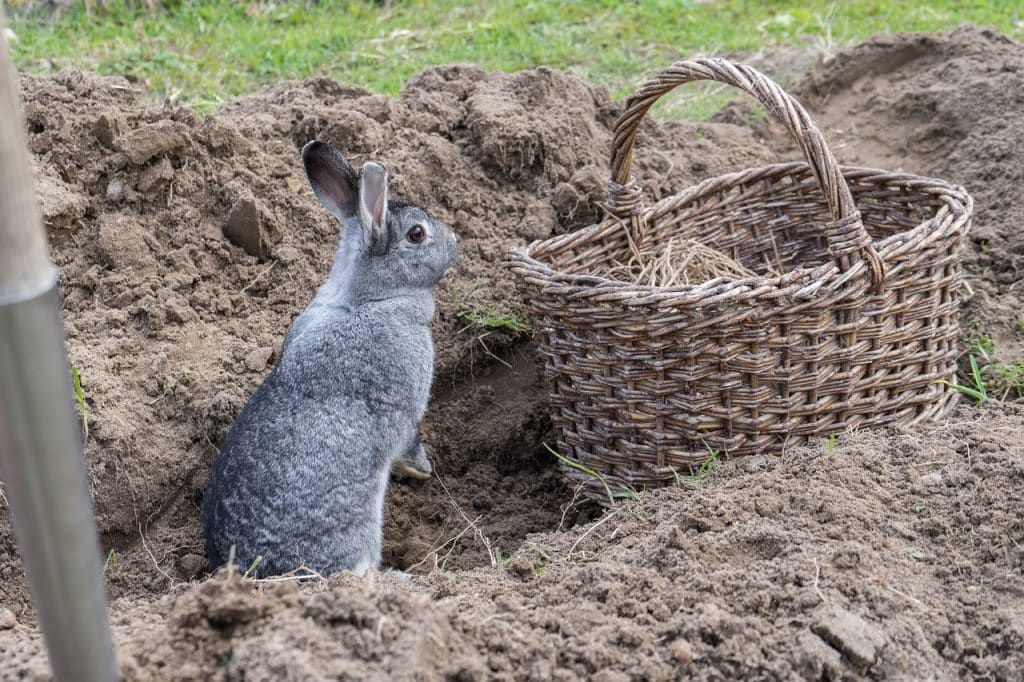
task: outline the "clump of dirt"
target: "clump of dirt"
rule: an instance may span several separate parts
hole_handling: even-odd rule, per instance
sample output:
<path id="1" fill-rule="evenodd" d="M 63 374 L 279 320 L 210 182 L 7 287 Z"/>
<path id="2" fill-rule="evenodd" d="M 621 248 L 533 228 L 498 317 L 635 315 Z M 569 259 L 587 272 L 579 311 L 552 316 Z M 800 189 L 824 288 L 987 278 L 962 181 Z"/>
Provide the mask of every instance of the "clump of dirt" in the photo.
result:
<path id="1" fill-rule="evenodd" d="M 393 191 L 429 208 L 460 234 L 461 262 L 439 287 L 435 338 L 438 351 L 435 399 L 423 431 L 440 480 L 395 485 L 387 510 L 385 560 L 396 568 L 465 568 L 514 551 L 526 534 L 558 526 L 569 498 L 541 445 L 549 428 L 543 403 L 543 383 L 520 329 L 492 321 L 523 314 L 499 262 L 508 247 L 586 224 L 598 216 L 611 123 L 618 111 L 605 92 L 564 74 L 542 69 L 516 74 L 488 74 L 469 67 L 440 67 L 415 77 L 400 98 L 386 97 L 325 79 L 280 83 L 202 120 L 188 109 L 145 107 L 127 81 L 68 71 L 51 78 L 23 77 L 21 93 L 43 210 L 61 283 L 71 360 L 83 378 L 89 426 L 86 453 L 112 595 L 157 594 L 207 571 L 197 514 L 204 484 L 218 445 L 243 404 L 276 361 L 285 331 L 327 273 L 337 243 L 338 225 L 314 198 L 305 181 L 298 150 L 312 137 L 327 140 L 344 150 L 355 165 L 373 157 L 391 170 Z M 667 187 L 693 182 L 697 174 L 760 162 L 768 153 L 746 132 L 727 125 L 650 125 L 643 144 L 661 150 L 637 166 L 655 198 Z M 0 562 L 0 599 L 18 613 L 28 598 L 14 554 Z M 489 550 L 464 531 L 472 524 L 494 544 Z M 13 549 L 11 526 L 0 516 L 0 541 Z"/>
<path id="2" fill-rule="evenodd" d="M 375 577 L 365 581 L 343 574 L 311 591 L 300 591 L 294 583 L 285 582 L 259 589 L 263 594 L 255 598 L 252 584 L 237 577 L 212 580 L 176 599 L 164 599 L 160 605 L 167 608 L 167 621 L 182 637 L 169 638 L 136 654 L 124 650 L 121 665 L 126 680 L 146 680 L 166 676 L 208 679 L 219 676 L 205 662 L 212 660 L 221 661 L 220 677 L 252 679 L 252 670 L 264 670 L 256 679 L 311 679 L 364 680 L 369 675 L 382 679 L 405 676 L 411 671 L 437 678 L 439 671 L 475 671 L 481 669 L 473 644 L 456 630 L 451 608 L 437 608 L 425 592 L 410 592 L 397 583 Z M 190 659 L 183 669 L 178 665 L 182 655 Z"/>
<path id="3" fill-rule="evenodd" d="M 200 121 L 187 110 L 143 108 L 124 81 L 70 73 L 22 82 L 54 255 L 60 266 L 72 360 L 84 374 L 91 426 L 87 452 L 106 550 L 115 549 L 107 574 L 122 669 L 127 679 L 523 679 L 746 679 L 1017 678 L 1024 661 L 1024 527 L 1014 493 L 1024 485 L 1024 411 L 1005 402 L 961 407 L 945 423 L 847 434 L 772 457 L 725 461 L 674 488 L 648 492 L 587 524 L 538 444 L 547 436 L 543 382 L 528 341 L 470 320 L 522 310 L 497 262 L 508 246 L 588 224 L 600 217 L 609 130 L 616 108 L 604 93 L 548 69 L 503 75 L 445 66 L 419 75 L 398 99 L 323 80 L 279 84 Z M 246 398 L 274 361 L 285 329 L 327 270 L 337 229 L 304 188 L 298 146 L 314 135 L 390 166 L 397 190 L 431 208 L 463 236 L 463 263 L 439 291 L 438 380 L 425 431 L 441 480 L 394 485 L 387 513 L 387 562 L 427 573 L 402 586 L 378 575 L 297 585 L 205 577 L 196 506 L 216 445 Z M 934 175 L 964 183 L 979 202 L 966 260 L 973 291 L 964 311 L 1017 363 L 1024 357 L 1014 327 L 1023 307 L 1014 279 L 1024 247 L 1015 200 L 1024 171 L 1020 74 L 1024 72 L 1024 47 L 992 33 L 969 28 L 948 35 L 883 37 L 844 51 L 795 89 L 829 133 L 840 160 Z M 638 148 L 638 174 L 652 199 L 714 174 L 793 156 L 772 126 L 759 127 L 773 154 L 747 128 L 722 124 L 647 124 Z M 19 566 L 0 561 L 0 649 L 12 678 L 46 670 Z M 14 548 L 8 523 L 0 520 L 0 544 Z M 744 122 L 741 105 L 724 114 Z"/>

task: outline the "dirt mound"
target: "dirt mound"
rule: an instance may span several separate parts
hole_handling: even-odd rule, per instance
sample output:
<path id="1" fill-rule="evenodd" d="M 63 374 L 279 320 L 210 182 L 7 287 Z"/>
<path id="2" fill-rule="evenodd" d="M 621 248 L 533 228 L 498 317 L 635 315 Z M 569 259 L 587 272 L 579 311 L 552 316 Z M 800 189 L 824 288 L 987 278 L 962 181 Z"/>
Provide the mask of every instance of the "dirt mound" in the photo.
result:
<path id="1" fill-rule="evenodd" d="M 122 666 L 128 679 L 672 679 L 1017 678 L 1024 661 L 1024 524 L 1014 495 L 1024 484 L 1024 412 L 1012 405 L 963 406 L 944 424 L 850 434 L 773 457 L 726 461 L 673 489 L 647 493 L 587 525 L 590 510 L 577 511 L 539 445 L 547 436 L 542 383 L 529 342 L 496 318 L 522 310 L 497 262 L 508 246 L 587 224 L 600 215 L 610 123 L 617 109 L 605 94 L 568 76 L 543 69 L 508 75 L 444 66 L 419 75 L 397 99 L 324 80 L 279 84 L 200 121 L 187 110 L 143 108 L 123 81 L 73 73 L 22 81 L 28 121 L 55 258 L 60 265 L 71 354 L 86 383 L 90 430 L 87 452 L 105 548 L 115 550 L 106 569 Z M 439 293 L 438 382 L 424 431 L 441 480 L 393 486 L 387 513 L 387 561 L 428 574 L 400 587 L 380 576 L 297 585 L 202 577 L 205 572 L 197 510 L 207 469 L 232 418 L 274 361 L 286 326 L 310 298 L 332 255 L 337 230 L 304 186 L 297 148 L 314 135 L 391 167 L 395 190 L 430 207 L 463 236 L 463 260 Z M 964 305 L 969 334 L 990 334 L 1002 359 L 1022 362 L 1018 274 L 1024 244 L 1016 198 L 1024 171 L 1023 46 L 991 33 L 968 28 L 949 35 L 881 38 L 842 52 L 796 89 L 829 134 L 842 161 L 936 175 L 966 184 L 979 204 L 966 259 L 975 296 Z M 758 127 L 771 152 L 745 126 L 648 124 L 637 149 L 638 173 L 652 198 L 711 175 L 793 156 L 773 126 Z M 9 527 L 0 519 L 0 607 L 1 678 L 45 670 Z M 742 103 L 722 114 L 726 120 L 756 122 Z"/>
<path id="2" fill-rule="evenodd" d="M 1010 492 L 1024 485 L 1024 446 L 1019 438 L 1024 411 L 1008 406 L 959 410 L 952 423 L 924 430 L 891 430 L 844 435 L 837 443 L 796 449 L 779 458 L 751 458 L 721 462 L 708 478 L 648 494 L 605 516 L 584 531 L 537 534 L 499 567 L 455 573 L 436 572 L 407 587 L 374 575 L 363 581 L 350 576 L 301 586 L 215 578 L 152 602 L 125 599 L 113 605 L 125 679 L 675 679 L 680 674 L 701 679 L 919 679 L 925 670 L 931 678 L 1015 679 L 1024 661 L 1024 521 Z M 42 669 L 37 641 L 14 640 L 14 670 Z"/>
<path id="3" fill-rule="evenodd" d="M 965 185 L 976 201 L 975 222 L 969 237 L 975 247 L 966 251 L 965 260 L 972 290 L 963 309 L 963 325 L 980 327 L 994 342 L 993 359 L 1013 363 L 1024 357 L 1024 336 L 1017 325 L 1022 318 L 1020 282 L 1024 274 L 1024 206 L 1018 189 L 1024 185 L 1024 116 L 1024 57 L 1020 43 L 989 30 L 965 27 L 948 34 L 925 34 L 877 38 L 839 53 L 828 65 L 817 70 L 794 91 L 829 137 L 841 162 L 935 176 Z M 773 126 L 762 129 L 779 150 L 788 148 L 783 132 Z M 743 120 L 734 113 L 720 120 Z M 1010 397 L 1024 397 L 1014 390 Z M 999 385 L 999 376 L 989 378 Z"/>
<path id="4" fill-rule="evenodd" d="M 1024 483 L 1024 448 L 1017 439 L 1024 411 L 1010 408 L 981 411 L 962 410 L 953 424 L 927 430 L 845 435 L 830 449 L 827 443 L 793 451 L 780 458 L 735 460 L 722 465 L 710 479 L 655 493 L 595 523 L 588 531 L 534 536 L 502 573 L 478 570 L 453 580 L 435 577 L 434 598 L 459 605 L 463 631 L 482 645 L 491 672 L 511 680 L 521 671 L 562 671 L 582 680 L 616 669 L 622 678 L 671 679 L 680 668 L 710 679 L 827 679 L 868 672 L 880 678 L 913 678 L 926 669 L 939 679 L 965 674 L 1010 679 L 1024 662 L 1023 520 L 1014 502 L 1003 495 Z"/>
<path id="5" fill-rule="evenodd" d="M 1016 114 L 1024 108 L 1023 65 L 1020 43 L 995 32 L 968 26 L 948 34 L 921 34 L 879 37 L 843 51 L 805 78 L 793 91 L 827 135 L 841 163 L 930 175 L 965 185 L 976 201 L 974 226 L 968 237 L 974 246 L 963 253 L 970 287 L 962 293 L 962 322 L 971 340 L 995 366 L 982 371 L 994 394 L 1018 400 L 1024 398 L 1024 330 L 1019 283 L 1024 274 L 1024 240 L 1018 227 L 1024 220 L 1024 207 L 1015 190 L 1024 183 L 1024 158 L 1019 145 L 1024 136 L 1024 118 Z M 764 141 L 782 156 L 797 153 L 783 129 L 766 118 L 750 101 L 740 100 L 728 106 L 713 119 L 720 122 L 754 123 Z"/>

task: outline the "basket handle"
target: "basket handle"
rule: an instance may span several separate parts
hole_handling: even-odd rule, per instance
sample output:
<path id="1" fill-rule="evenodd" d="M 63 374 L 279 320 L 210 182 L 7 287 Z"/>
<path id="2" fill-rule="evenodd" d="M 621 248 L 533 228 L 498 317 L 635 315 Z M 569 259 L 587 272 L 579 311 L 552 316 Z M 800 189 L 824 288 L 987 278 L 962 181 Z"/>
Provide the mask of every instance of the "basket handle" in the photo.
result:
<path id="1" fill-rule="evenodd" d="M 631 178 L 634 143 L 642 118 L 660 97 L 681 84 L 702 80 L 716 81 L 737 87 L 752 95 L 782 123 L 799 145 L 826 199 L 833 219 L 824 226 L 829 252 L 844 274 L 863 260 L 870 270 L 874 291 L 880 291 L 884 280 L 884 266 L 867 233 L 842 173 L 822 134 L 802 106 L 771 79 L 750 67 L 718 58 L 700 58 L 678 62 L 662 70 L 640 87 L 627 101 L 623 112 L 615 123 L 612 147 L 608 210 L 619 219 L 630 222 L 633 235 L 640 242 L 646 228 L 640 189 Z"/>

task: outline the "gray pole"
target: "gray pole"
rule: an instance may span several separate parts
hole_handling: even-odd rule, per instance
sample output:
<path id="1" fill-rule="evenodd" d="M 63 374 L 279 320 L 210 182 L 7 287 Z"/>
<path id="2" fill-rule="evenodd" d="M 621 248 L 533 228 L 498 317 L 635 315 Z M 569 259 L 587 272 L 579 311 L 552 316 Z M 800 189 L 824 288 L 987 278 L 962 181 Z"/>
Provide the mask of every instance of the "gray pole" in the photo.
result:
<path id="1" fill-rule="evenodd" d="M 17 99 L 17 83 L 3 35 L 4 19 L 0 4 L 0 478 L 4 482 L 19 545 L 55 679 L 107 682 L 117 679 L 101 569 L 99 543 L 88 490 L 78 421 L 74 415 L 69 366 L 65 349 L 55 271 L 48 258 L 46 241 L 35 199 L 22 118 Z"/>

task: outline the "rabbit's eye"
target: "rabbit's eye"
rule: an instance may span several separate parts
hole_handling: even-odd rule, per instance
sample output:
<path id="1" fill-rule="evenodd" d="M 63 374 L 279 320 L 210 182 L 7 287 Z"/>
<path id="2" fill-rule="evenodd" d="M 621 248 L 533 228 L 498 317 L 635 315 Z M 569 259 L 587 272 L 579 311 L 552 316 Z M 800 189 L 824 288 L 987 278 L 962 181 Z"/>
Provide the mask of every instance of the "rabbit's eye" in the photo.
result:
<path id="1" fill-rule="evenodd" d="M 421 243 L 426 236 L 426 231 L 422 225 L 414 225 L 407 233 L 407 238 L 411 243 Z"/>

